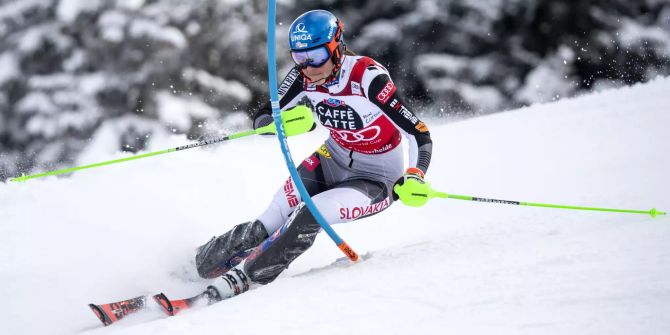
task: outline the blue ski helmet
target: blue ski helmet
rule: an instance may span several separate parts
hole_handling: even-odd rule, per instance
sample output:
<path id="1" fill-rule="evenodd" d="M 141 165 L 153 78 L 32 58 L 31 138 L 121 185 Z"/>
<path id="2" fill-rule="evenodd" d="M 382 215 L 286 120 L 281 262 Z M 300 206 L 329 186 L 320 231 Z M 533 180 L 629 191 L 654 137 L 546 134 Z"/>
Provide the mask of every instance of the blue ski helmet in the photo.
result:
<path id="1" fill-rule="evenodd" d="M 294 51 L 305 50 L 320 46 L 332 41 L 337 37 L 339 38 L 341 34 L 341 29 L 339 20 L 330 12 L 323 10 L 313 10 L 305 13 L 294 20 L 289 29 L 289 39 L 290 49 Z"/>
<path id="2" fill-rule="evenodd" d="M 343 29 L 343 24 L 330 12 L 323 10 L 312 10 L 301 15 L 293 21 L 289 29 L 289 44 L 294 62 L 303 68 L 310 66 L 318 67 L 324 64 L 328 59 L 332 59 L 335 66 L 332 74 L 336 74 L 341 65 L 345 49 L 345 43 L 342 35 Z"/>

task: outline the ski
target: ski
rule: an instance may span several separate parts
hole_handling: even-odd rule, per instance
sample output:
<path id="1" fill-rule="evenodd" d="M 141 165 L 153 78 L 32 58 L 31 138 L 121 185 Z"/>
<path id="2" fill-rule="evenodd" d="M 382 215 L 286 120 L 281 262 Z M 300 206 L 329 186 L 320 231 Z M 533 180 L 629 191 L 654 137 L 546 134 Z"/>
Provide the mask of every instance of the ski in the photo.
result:
<path id="1" fill-rule="evenodd" d="M 219 288 L 214 285 L 210 285 L 201 293 L 197 295 L 186 299 L 170 300 L 163 292 L 152 296 L 153 300 L 158 304 L 166 315 L 170 316 L 174 316 L 182 311 L 193 307 L 200 302 L 204 302 L 208 305 L 236 296 L 250 289 L 250 283 L 243 271 L 234 268 L 228 273 L 224 274 L 218 284 Z M 97 304 L 90 304 L 88 305 L 105 327 L 122 319 L 126 316 L 139 311 L 145 309 L 147 296 L 139 296 L 134 298 L 107 304 L 95 305 Z"/>
<path id="2" fill-rule="evenodd" d="M 122 319 L 128 315 L 144 309 L 146 302 L 146 296 L 138 296 L 138 297 L 111 303 L 98 305 L 94 304 L 89 304 L 89 306 L 94 313 L 103 324 L 105 326 L 110 325 Z"/>
<path id="3" fill-rule="evenodd" d="M 186 299 L 172 300 L 168 299 L 164 293 L 160 293 L 153 296 L 154 301 L 160 305 L 166 315 L 173 316 L 184 310 L 191 308 L 202 301 L 206 301 L 207 305 L 231 298 L 247 291 L 250 289 L 249 281 L 245 274 L 239 269 L 233 268 L 231 272 L 223 275 L 219 284 L 223 285 L 218 288 L 214 285 L 209 285 L 205 291 L 195 296 Z"/>
<path id="4" fill-rule="evenodd" d="M 191 308 L 197 303 L 204 301 L 206 301 L 208 305 L 222 300 L 218 291 L 215 287 L 210 285 L 205 291 L 195 296 L 186 299 L 170 300 L 164 293 L 160 293 L 153 296 L 153 300 L 160 306 L 165 314 L 169 316 L 173 316 L 184 310 Z"/>

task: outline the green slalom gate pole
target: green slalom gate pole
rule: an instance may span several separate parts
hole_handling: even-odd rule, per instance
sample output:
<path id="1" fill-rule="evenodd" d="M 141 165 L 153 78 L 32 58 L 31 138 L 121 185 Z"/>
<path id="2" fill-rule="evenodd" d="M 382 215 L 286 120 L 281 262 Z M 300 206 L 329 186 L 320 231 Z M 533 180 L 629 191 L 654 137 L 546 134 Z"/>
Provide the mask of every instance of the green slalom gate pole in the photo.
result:
<path id="1" fill-rule="evenodd" d="M 86 165 L 30 175 L 23 175 L 9 179 L 12 182 L 24 182 L 28 180 L 50 176 L 59 175 L 87 169 L 96 168 L 129 161 L 141 159 L 184 150 L 213 144 L 245 137 L 260 134 L 276 134 L 275 124 L 272 123 L 266 126 L 253 130 L 245 131 L 214 139 L 206 140 L 186 145 L 168 149 L 112 160 Z M 308 107 L 299 105 L 292 109 L 282 112 L 282 121 L 287 136 L 293 136 L 302 134 L 312 129 L 314 123 L 312 111 Z"/>
<path id="2" fill-rule="evenodd" d="M 622 213 L 641 214 L 649 215 L 653 218 L 659 215 L 667 215 L 667 213 L 653 208 L 649 210 L 638 210 L 591 207 L 551 204 L 494 199 L 464 195 L 448 194 L 444 192 L 440 192 L 430 188 L 430 184 L 426 182 L 422 183 L 413 179 L 409 179 L 402 185 L 397 185 L 393 188 L 403 203 L 408 206 L 417 207 L 423 206 L 429 200 L 435 198 L 444 198 L 479 202 L 536 207 L 553 208 L 575 210 L 610 212 Z"/>

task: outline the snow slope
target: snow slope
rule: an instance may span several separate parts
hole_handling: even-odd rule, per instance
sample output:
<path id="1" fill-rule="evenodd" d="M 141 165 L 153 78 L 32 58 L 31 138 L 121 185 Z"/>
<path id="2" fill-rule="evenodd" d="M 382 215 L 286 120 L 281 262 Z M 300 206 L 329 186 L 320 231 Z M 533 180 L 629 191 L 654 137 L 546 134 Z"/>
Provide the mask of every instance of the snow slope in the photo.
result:
<path id="1" fill-rule="evenodd" d="M 166 318 L 155 308 L 107 328 L 102 327 L 87 306 L 162 291 L 174 298 L 199 292 L 208 282 L 187 282 L 194 247 L 261 212 L 287 175 L 275 138 L 240 139 L 208 150 L 192 150 L 79 173 L 69 177 L 0 185 L 0 334 L 20 334 L 358 334 L 666 334 L 670 325 L 670 219 L 633 215 L 529 208 L 438 199 L 417 210 L 398 204 L 371 218 L 335 228 L 366 260 L 356 265 L 335 261 L 342 256 L 325 234 L 275 282 L 223 303 Z M 428 179 L 435 188 L 452 193 L 515 200 L 629 208 L 670 210 L 670 112 L 670 79 L 659 79 L 650 83 L 464 121 L 431 127 L 435 149 Z M 318 147 L 325 134 L 323 130 L 289 140 L 296 160 Z M 153 144 L 152 151 L 185 143 L 185 138 L 172 138 Z M 81 163 L 120 157 L 92 150 Z"/>

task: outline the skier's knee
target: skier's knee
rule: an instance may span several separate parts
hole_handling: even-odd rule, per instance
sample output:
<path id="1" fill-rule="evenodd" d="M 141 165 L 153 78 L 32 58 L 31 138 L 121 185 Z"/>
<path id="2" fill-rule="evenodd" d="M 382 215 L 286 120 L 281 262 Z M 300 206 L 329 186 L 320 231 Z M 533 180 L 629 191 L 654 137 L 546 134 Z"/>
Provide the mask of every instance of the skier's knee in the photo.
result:
<path id="1" fill-rule="evenodd" d="M 320 229 L 320 227 L 316 220 L 303 203 L 299 205 L 283 227 L 262 244 L 247 260 L 244 267 L 246 273 L 252 281 L 262 284 L 266 284 L 271 282 L 278 277 L 280 273 L 288 267 L 290 263 L 312 246 Z"/>

